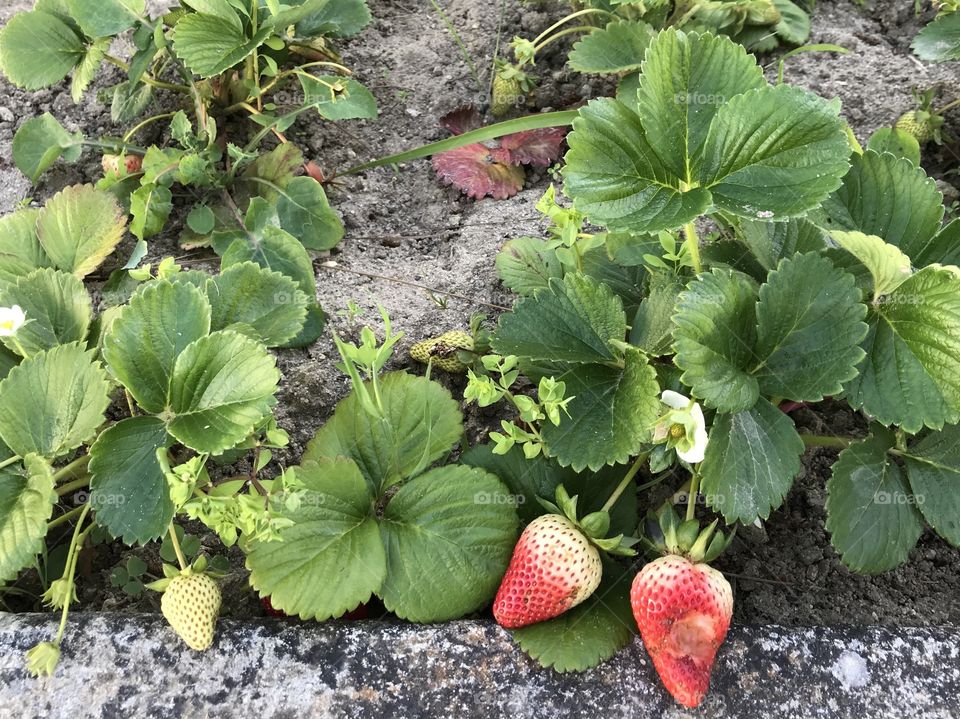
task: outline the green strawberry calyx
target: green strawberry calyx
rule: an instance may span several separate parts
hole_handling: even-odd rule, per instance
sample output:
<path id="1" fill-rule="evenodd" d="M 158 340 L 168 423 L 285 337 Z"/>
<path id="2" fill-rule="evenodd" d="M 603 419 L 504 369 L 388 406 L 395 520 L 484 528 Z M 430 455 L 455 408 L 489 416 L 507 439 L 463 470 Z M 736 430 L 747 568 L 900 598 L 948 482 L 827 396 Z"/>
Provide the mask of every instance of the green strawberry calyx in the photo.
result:
<path id="1" fill-rule="evenodd" d="M 555 503 L 538 497 L 538 501 L 548 512 L 565 517 L 577 527 L 591 543 L 601 550 L 613 555 L 626 556 L 634 556 L 637 552 L 631 547 L 641 540 L 621 534 L 611 537 L 607 537 L 610 527 L 610 516 L 608 511 L 596 511 L 579 518 L 577 509 L 578 495 L 570 496 L 562 484 L 556 488 Z"/>
<path id="2" fill-rule="evenodd" d="M 719 520 L 715 520 L 703 529 L 697 519 L 682 521 L 668 501 L 657 511 L 648 513 L 644 523 L 644 543 L 651 552 L 663 555 L 672 554 L 685 557 L 694 563 L 710 563 L 726 550 L 735 535 L 735 529 L 727 533 L 717 529 Z"/>

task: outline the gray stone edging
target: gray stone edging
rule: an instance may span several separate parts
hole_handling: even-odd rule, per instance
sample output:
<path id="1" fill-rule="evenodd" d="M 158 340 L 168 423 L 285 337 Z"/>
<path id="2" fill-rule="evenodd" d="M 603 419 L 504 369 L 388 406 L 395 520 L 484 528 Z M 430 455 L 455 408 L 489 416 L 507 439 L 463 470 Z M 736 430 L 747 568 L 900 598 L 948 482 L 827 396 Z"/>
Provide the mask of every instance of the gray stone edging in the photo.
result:
<path id="1" fill-rule="evenodd" d="M 881 628 L 877 627 L 791 628 L 772 626 L 734 626 L 718 658 L 710 696 L 697 712 L 677 706 L 659 686 L 639 640 L 602 666 L 585 674 L 560 674 L 541 668 L 513 645 L 508 634 L 490 622 L 462 621 L 426 626 L 381 622 L 313 624 L 274 620 L 247 622 L 221 620 L 216 645 L 202 656 L 182 646 L 159 615 L 73 614 L 64 644 L 61 665 L 54 677 L 34 681 L 23 669 L 22 654 L 29 646 L 52 637 L 57 623 L 52 615 L 0 615 L 0 719 L 240 717 L 257 719 L 323 717 L 411 717 L 595 717 L 628 719 L 702 717 L 870 719 L 874 717 L 960 719 L 960 629 Z"/>

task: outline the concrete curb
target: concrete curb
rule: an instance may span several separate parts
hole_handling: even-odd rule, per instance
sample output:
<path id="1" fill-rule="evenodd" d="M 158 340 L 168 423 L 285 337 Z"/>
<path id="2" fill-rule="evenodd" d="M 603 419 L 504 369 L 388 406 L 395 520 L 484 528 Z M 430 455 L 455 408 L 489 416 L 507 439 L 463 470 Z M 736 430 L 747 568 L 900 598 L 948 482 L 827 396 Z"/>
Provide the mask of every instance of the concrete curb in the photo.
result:
<path id="1" fill-rule="evenodd" d="M 306 624 L 274 620 L 247 622 L 221 620 L 216 645 L 204 655 L 193 653 L 176 640 L 160 615 L 73 614 L 56 676 L 35 681 L 23 670 L 23 653 L 33 644 L 53 637 L 57 622 L 49 615 L 0 615 L 0 715 L 2 719 L 113 717 L 254 717 L 258 719 L 316 717 L 484 717 L 596 717 L 629 719 L 699 717 L 870 719 L 874 717 L 960 719 L 960 630 L 863 627 L 791 628 L 772 626 L 734 626 L 718 658 L 711 694 L 698 711 L 683 710 L 661 689 L 639 640 L 602 666 L 587 673 L 562 675 L 543 669 L 516 648 L 507 633 L 489 622 L 462 621 L 426 626 L 386 622 Z"/>

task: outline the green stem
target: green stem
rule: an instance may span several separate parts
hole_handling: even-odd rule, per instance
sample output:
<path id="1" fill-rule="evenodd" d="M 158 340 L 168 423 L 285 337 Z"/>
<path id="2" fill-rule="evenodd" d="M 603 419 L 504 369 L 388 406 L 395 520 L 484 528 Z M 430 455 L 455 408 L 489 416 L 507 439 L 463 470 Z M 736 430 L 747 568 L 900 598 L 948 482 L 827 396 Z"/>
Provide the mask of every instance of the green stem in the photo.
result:
<path id="1" fill-rule="evenodd" d="M 21 456 L 14 456 L 0 462 L 0 470 L 15 463 L 21 460 Z"/>
<path id="2" fill-rule="evenodd" d="M 637 457 L 633 464 L 611 495 L 602 507 L 600 512 L 609 512 L 618 500 L 627 487 L 639 471 L 648 457 L 648 453 L 643 453 Z"/>
<path id="3" fill-rule="evenodd" d="M 551 36 L 534 47 L 534 51 L 535 53 L 539 52 L 548 45 L 561 38 L 568 35 L 581 32 L 590 32 L 597 29 L 595 26 L 585 25 L 565 29 Z"/>
<path id="4" fill-rule="evenodd" d="M 168 533 L 178 561 L 181 571 L 186 570 L 187 564 L 185 557 L 182 552 L 176 530 L 175 524 L 171 520 L 169 527 Z"/>
<path id="5" fill-rule="evenodd" d="M 935 110 L 935 114 L 942 114 L 946 112 L 959 104 L 960 104 L 960 97 Z"/>
<path id="6" fill-rule="evenodd" d="M 702 272 L 702 265 L 699 247 L 699 241 L 694 222 L 690 222 L 684 225 L 684 231 L 686 239 L 686 243 L 691 259 L 695 273 L 698 274 Z"/>
<path id="7" fill-rule="evenodd" d="M 429 156 L 475 143 L 487 141 L 510 134 L 528 130 L 571 125 L 579 113 L 575 110 L 569 110 L 531 115 L 494 124 L 410 150 L 352 167 L 338 174 L 348 175 L 387 165 L 392 165 Z"/>
<path id="8" fill-rule="evenodd" d="M 135 134 L 145 127 L 158 121 L 174 117 L 177 113 L 171 112 L 150 117 L 139 123 L 124 135 L 123 141 L 127 142 L 131 140 Z"/>
<path id="9" fill-rule="evenodd" d="M 695 511 L 697 499 L 699 493 L 700 479 L 699 473 L 695 471 L 691 477 L 686 512 L 686 520 L 689 521 L 695 518 Z"/>
<path id="10" fill-rule="evenodd" d="M 59 497 L 64 497 L 74 490 L 83 488 L 89 486 L 91 478 L 90 475 L 85 475 L 71 482 L 69 482 L 57 488 L 57 493 Z"/>
<path id="11" fill-rule="evenodd" d="M 97 140 L 85 139 L 80 143 L 83 145 L 108 150 L 112 152 L 129 151 L 142 155 L 146 155 L 147 148 L 129 143 L 125 141 L 116 141 L 110 142 Z"/>
<path id="12" fill-rule="evenodd" d="M 853 438 L 847 438 L 835 436 L 831 436 L 806 434 L 801 433 L 800 436 L 806 447 L 821 447 L 838 448 L 843 449 L 849 447 L 852 442 L 857 441 Z"/>
<path id="13" fill-rule="evenodd" d="M 89 454 L 85 454 L 65 466 L 56 472 L 53 476 L 55 483 L 74 478 L 79 472 L 85 472 L 90 459 Z"/>
<path id="14" fill-rule="evenodd" d="M 47 532 L 59 526 L 67 523 L 74 518 L 85 513 L 85 512 L 89 507 L 89 503 L 84 503 L 84 504 L 70 511 L 51 521 L 47 525 Z"/>
<path id="15" fill-rule="evenodd" d="M 594 13 L 603 14 L 608 16 L 612 19 L 619 19 L 616 15 L 608 11 L 594 8 L 588 8 L 573 13 L 563 18 L 549 27 L 533 40 L 535 47 L 554 31 L 563 25 L 577 18 L 587 14 Z"/>
<path id="16" fill-rule="evenodd" d="M 73 585 L 75 576 L 78 556 L 84 540 L 89 529 L 81 532 L 81 528 L 89 510 L 89 504 L 85 504 L 81 509 L 80 518 L 76 525 L 69 549 L 67 566 L 64 575 L 69 585 Z M 57 646 L 61 644 L 68 618 L 71 604 L 69 596 L 64 604 L 58 629 L 54 642 Z"/>
<path id="17" fill-rule="evenodd" d="M 190 93 L 191 89 L 189 86 L 170 83 L 154 79 L 148 75 L 141 76 L 141 81 L 148 85 L 159 88 L 184 93 Z M 125 72 L 129 72 L 130 67 L 127 62 L 108 54 L 102 58 L 109 63 L 114 65 Z"/>
<path id="18" fill-rule="evenodd" d="M 30 359 L 30 355 L 25 349 L 15 334 L 10 336 L 10 340 L 14 346 L 14 347 L 19 355 L 26 359 Z"/>

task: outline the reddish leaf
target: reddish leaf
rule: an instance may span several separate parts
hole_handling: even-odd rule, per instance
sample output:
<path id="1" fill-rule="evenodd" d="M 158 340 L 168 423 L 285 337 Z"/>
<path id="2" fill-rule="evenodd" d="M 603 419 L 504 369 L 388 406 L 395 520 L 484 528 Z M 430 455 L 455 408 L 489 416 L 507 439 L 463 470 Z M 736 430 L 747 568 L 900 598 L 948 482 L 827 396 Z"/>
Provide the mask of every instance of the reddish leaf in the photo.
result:
<path id="1" fill-rule="evenodd" d="M 505 199 L 514 195 L 522 188 L 524 180 L 523 168 L 507 164 L 510 154 L 498 148 L 491 149 L 479 143 L 473 143 L 460 148 L 437 154 L 432 159 L 432 164 L 439 177 L 476 199 L 489 195 L 497 199 Z"/>
<path id="2" fill-rule="evenodd" d="M 565 127 L 554 127 L 550 128 L 537 129 L 511 134 L 502 138 L 500 145 L 510 153 L 510 161 L 514 164 L 530 164 L 545 167 L 553 163 L 560 156 L 560 148 L 569 129 Z"/>
<path id="3" fill-rule="evenodd" d="M 477 108 L 473 105 L 464 105 L 446 114 L 440 118 L 440 125 L 446 129 L 454 135 L 459 135 L 472 130 L 479 128 L 482 123 L 481 116 Z"/>

